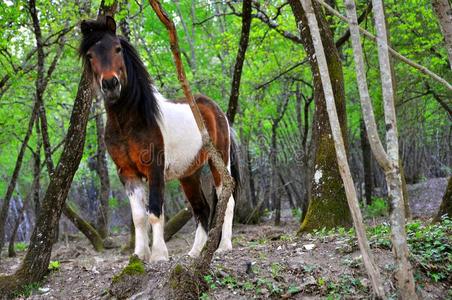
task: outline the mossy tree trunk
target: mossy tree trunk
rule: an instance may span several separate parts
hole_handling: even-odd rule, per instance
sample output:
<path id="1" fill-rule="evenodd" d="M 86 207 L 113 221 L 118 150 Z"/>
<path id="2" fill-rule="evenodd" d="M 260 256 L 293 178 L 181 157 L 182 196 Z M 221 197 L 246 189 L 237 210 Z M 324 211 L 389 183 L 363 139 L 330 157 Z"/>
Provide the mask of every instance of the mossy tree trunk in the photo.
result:
<path id="1" fill-rule="evenodd" d="M 434 219 L 433 222 L 437 222 L 441 221 L 441 217 L 445 215 L 446 215 L 450 218 L 452 218 L 452 175 L 450 178 L 449 176 L 448 184 L 441 204 L 437 215 Z"/>
<path id="2" fill-rule="evenodd" d="M 304 48 L 308 55 L 313 76 L 315 109 L 313 132 L 315 155 L 310 202 L 306 216 L 300 227 L 300 232 L 310 231 L 324 227 L 329 228 L 339 226 L 348 227 L 352 225 L 351 217 L 346 198 L 345 192 L 337 164 L 335 150 L 330 128 L 323 89 L 312 40 L 305 12 L 299 0 L 288 0 L 293 12 L 300 31 Z M 314 2 L 314 10 L 319 24 L 322 41 L 324 46 L 334 93 L 339 120 L 343 137 L 347 141 L 344 83 L 341 61 L 327 22 L 318 4 Z"/>

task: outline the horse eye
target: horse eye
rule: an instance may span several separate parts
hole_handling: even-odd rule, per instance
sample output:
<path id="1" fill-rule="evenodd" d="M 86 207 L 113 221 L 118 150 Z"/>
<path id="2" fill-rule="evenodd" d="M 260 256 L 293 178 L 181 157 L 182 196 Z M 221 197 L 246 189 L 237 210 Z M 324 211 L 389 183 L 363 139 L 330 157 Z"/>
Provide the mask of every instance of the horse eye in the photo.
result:
<path id="1" fill-rule="evenodd" d="M 122 48 L 120 47 L 118 47 L 115 49 L 116 53 L 120 53 L 122 50 Z"/>
<path id="2" fill-rule="evenodd" d="M 92 54 L 89 53 L 86 55 L 87 59 L 91 60 L 92 58 Z"/>

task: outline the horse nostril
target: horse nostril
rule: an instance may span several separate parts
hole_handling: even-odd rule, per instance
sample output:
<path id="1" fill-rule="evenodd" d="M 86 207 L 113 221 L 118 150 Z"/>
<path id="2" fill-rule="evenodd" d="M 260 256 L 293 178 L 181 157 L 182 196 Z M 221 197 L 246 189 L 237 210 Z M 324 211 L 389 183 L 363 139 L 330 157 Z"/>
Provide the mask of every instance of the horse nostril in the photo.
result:
<path id="1" fill-rule="evenodd" d="M 102 80 L 102 84 L 101 88 L 104 90 L 112 90 L 118 87 L 119 83 L 118 79 L 115 77 L 114 77 L 110 79 L 104 79 Z"/>

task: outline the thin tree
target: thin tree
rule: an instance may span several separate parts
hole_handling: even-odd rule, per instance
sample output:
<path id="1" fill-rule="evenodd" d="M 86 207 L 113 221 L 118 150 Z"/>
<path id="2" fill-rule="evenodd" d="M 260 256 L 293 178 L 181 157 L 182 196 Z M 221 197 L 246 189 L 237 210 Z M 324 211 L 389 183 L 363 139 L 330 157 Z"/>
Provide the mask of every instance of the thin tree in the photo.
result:
<path id="1" fill-rule="evenodd" d="M 451 2 L 447 0 L 432 0 L 432 5 L 435 12 L 438 18 L 439 24 L 444 37 L 446 48 L 448 52 L 449 65 L 452 70 L 452 13 Z"/>
<path id="2" fill-rule="evenodd" d="M 378 134 L 366 79 L 363 54 L 357 21 L 355 4 L 353 0 L 345 0 L 346 9 L 349 20 L 358 84 L 364 120 L 372 152 L 385 173 L 390 201 L 391 209 L 390 221 L 391 219 L 392 238 L 394 254 L 397 265 L 396 279 L 400 295 L 403 299 L 417 299 L 411 265 L 408 259 L 408 251 L 405 227 L 405 219 L 401 175 L 400 177 L 399 156 L 396 117 L 394 105 L 393 81 L 390 63 L 385 21 L 382 2 L 378 0 L 373 0 L 376 27 L 380 67 L 382 82 L 384 108 L 385 116 L 387 153 L 384 149 Z"/>
<path id="3" fill-rule="evenodd" d="M 41 280 L 47 273 L 52 247 L 54 243 L 54 234 L 58 224 L 71 183 L 82 157 L 86 131 L 86 127 L 92 102 L 93 93 L 91 81 L 83 71 L 70 120 L 70 124 L 62 153 L 58 164 L 51 178 L 42 203 L 41 210 L 30 240 L 30 245 L 26 254 L 20 266 L 14 274 L 5 276 L 0 276 L 0 295 L 5 296 L 11 295 L 15 291 L 27 284 Z M 116 9 L 115 3 L 111 6 L 106 6 L 102 1 L 99 15 L 112 14 Z"/>
<path id="4" fill-rule="evenodd" d="M 374 261 L 365 232 L 363 221 L 353 181 L 347 159 L 347 154 L 335 105 L 334 94 L 329 73 L 328 66 L 316 17 L 312 5 L 311 0 L 301 0 L 302 4 L 306 14 L 312 37 L 324 91 L 328 115 L 334 141 L 335 151 L 343 183 L 344 183 L 348 203 L 353 219 L 354 226 L 356 231 L 359 245 L 363 259 L 364 264 L 371 280 L 374 291 L 378 298 L 385 298 L 384 290 L 382 285 L 379 271 Z"/>
<path id="5" fill-rule="evenodd" d="M 433 220 L 433 222 L 440 222 L 443 216 L 447 216 L 452 219 L 452 176 L 450 177 L 449 177 L 447 186 L 440 206 L 437 214 Z"/>
<path id="6" fill-rule="evenodd" d="M 51 76 L 56 68 L 57 63 L 63 52 L 65 42 L 63 37 L 59 43 L 59 46 L 51 64 L 45 75 L 45 57 L 41 27 L 36 7 L 35 0 L 29 1 L 28 7 L 33 23 L 33 29 L 37 45 L 37 56 L 38 60 L 37 67 L 36 92 L 35 96 L 36 100 L 39 104 L 39 116 L 43 147 L 45 156 L 45 161 L 49 177 L 51 177 L 54 171 L 54 164 L 52 158 L 52 151 L 48 129 L 48 124 L 44 101 L 44 94 Z M 65 202 L 63 212 L 68 219 L 89 239 L 96 251 L 100 251 L 103 250 L 103 242 L 101 237 L 97 231 L 87 222 L 82 217 L 77 214 L 75 210 L 66 203 Z M 58 228 L 55 233 L 56 239 L 58 236 Z"/>
<path id="7" fill-rule="evenodd" d="M 218 151 L 213 145 L 196 102 L 195 102 L 187 79 L 185 73 L 180 55 L 176 28 L 173 22 L 157 0 L 148 0 L 151 6 L 161 21 L 168 30 L 171 48 L 177 71 L 179 81 L 183 89 L 186 100 L 190 107 L 202 137 L 203 144 L 214 166 L 220 174 L 223 188 L 219 196 L 213 228 L 209 230 L 208 239 L 201 253 L 200 257 L 195 260 L 189 269 L 178 264 L 171 272 L 172 289 L 174 294 L 172 298 L 176 298 L 180 299 L 187 298 L 187 293 L 196 293 L 199 298 L 199 285 L 210 266 L 214 253 L 217 248 L 219 242 L 226 209 L 228 200 L 232 194 L 235 184 L 233 179 L 229 173 Z"/>
<path id="8" fill-rule="evenodd" d="M 102 111 L 102 102 L 100 98 L 97 98 L 96 105 L 97 112 L 95 117 L 96 129 L 97 143 L 96 164 L 96 168 L 95 168 L 100 180 L 99 205 L 97 213 L 97 229 L 101 238 L 106 238 L 109 233 L 109 207 L 110 185 L 106 150 L 106 146 L 104 141 L 105 133 L 105 128 Z"/>
<path id="9" fill-rule="evenodd" d="M 235 63 L 234 68 L 229 102 L 228 106 L 227 115 L 231 127 L 235 120 L 235 116 L 237 112 L 238 104 L 238 100 L 240 92 L 240 85 L 242 73 L 243 65 L 245 58 L 246 52 L 249 42 L 249 38 L 251 26 L 252 19 L 251 15 L 252 11 L 252 0 L 244 0 L 242 6 L 242 23 L 240 39 Z"/>

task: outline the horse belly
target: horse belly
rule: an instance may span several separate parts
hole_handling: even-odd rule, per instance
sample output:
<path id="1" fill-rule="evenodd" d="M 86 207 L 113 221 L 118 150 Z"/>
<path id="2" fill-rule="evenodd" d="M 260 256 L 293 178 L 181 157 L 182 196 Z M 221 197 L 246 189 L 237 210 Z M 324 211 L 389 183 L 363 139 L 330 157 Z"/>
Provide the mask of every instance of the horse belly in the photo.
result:
<path id="1" fill-rule="evenodd" d="M 189 106 L 185 104 L 178 104 L 167 102 L 159 103 L 162 114 L 162 121 L 160 125 L 164 143 L 165 171 L 165 180 L 177 179 L 185 176 L 188 169 L 197 164 L 203 164 L 198 156 L 202 146 L 202 138 Z"/>

